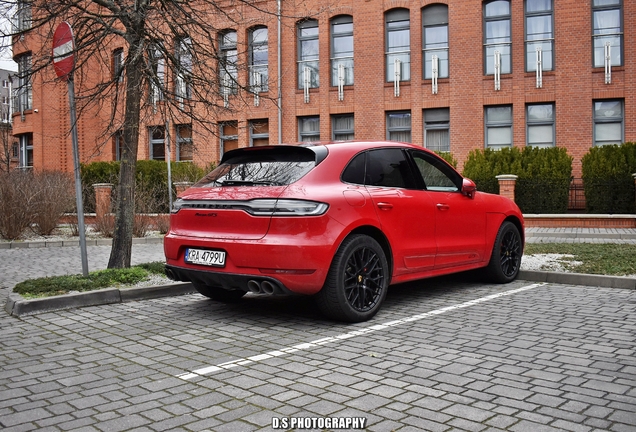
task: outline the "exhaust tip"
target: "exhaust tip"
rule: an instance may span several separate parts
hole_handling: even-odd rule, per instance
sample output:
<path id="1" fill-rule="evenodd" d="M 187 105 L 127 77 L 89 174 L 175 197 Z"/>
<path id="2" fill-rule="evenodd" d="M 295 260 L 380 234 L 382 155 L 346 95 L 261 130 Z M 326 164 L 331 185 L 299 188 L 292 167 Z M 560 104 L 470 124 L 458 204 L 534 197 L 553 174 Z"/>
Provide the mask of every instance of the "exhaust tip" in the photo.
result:
<path id="1" fill-rule="evenodd" d="M 171 280 L 175 281 L 177 280 L 175 275 L 173 271 L 170 269 L 169 268 L 165 268 L 165 273 L 167 277 Z"/>
<path id="2" fill-rule="evenodd" d="M 263 293 L 260 285 L 256 280 L 250 280 L 249 282 L 248 280 L 247 286 L 250 292 L 257 294 Z"/>
<path id="3" fill-rule="evenodd" d="M 263 281 L 261 284 L 262 292 L 266 294 L 270 295 L 274 294 L 275 290 L 275 287 L 271 282 L 267 281 Z"/>

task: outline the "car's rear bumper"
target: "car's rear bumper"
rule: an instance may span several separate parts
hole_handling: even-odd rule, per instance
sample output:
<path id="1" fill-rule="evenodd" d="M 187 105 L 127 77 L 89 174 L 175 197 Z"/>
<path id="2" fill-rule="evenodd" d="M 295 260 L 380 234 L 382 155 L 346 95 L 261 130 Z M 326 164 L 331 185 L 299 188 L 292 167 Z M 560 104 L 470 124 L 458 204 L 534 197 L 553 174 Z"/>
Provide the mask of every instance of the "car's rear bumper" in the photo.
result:
<path id="1" fill-rule="evenodd" d="M 315 294 L 323 287 L 332 260 L 334 244 L 329 242 L 316 243 L 315 238 L 310 241 L 295 239 L 294 244 L 290 245 L 289 240 L 268 236 L 260 240 L 213 240 L 200 238 L 176 236 L 169 234 L 164 238 L 164 247 L 166 258 L 166 269 L 175 280 L 186 281 L 207 285 L 240 290 L 247 292 L 256 292 L 257 286 L 266 293 L 285 294 Z M 226 253 L 225 267 L 204 266 L 185 262 L 185 251 L 188 247 L 222 251 Z"/>
<path id="2" fill-rule="evenodd" d="M 192 282 L 196 284 L 220 287 L 230 290 L 236 290 L 258 294 L 278 295 L 282 294 L 287 295 L 294 293 L 287 289 L 281 282 L 274 278 L 261 276 L 224 273 L 205 271 L 179 267 L 166 264 L 165 268 L 167 276 L 174 281 Z"/>

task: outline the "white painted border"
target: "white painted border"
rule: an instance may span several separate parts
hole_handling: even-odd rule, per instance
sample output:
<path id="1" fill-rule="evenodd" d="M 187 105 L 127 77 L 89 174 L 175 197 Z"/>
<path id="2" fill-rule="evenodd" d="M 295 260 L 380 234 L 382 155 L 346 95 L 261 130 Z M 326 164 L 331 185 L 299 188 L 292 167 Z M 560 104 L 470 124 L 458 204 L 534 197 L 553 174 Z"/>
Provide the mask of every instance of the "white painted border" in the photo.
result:
<path id="1" fill-rule="evenodd" d="M 424 319 L 429 317 L 472 306 L 492 300 L 526 291 L 541 286 L 546 285 L 546 283 L 536 283 L 512 290 L 502 292 L 473 300 L 463 303 L 442 308 L 416 315 L 376 325 L 331 337 L 326 337 L 312 341 L 249 357 L 234 360 L 215 365 L 205 367 L 181 374 L 175 377 L 187 380 L 240 366 L 244 366 L 253 363 L 316 347 L 351 338 L 357 336 Z"/>

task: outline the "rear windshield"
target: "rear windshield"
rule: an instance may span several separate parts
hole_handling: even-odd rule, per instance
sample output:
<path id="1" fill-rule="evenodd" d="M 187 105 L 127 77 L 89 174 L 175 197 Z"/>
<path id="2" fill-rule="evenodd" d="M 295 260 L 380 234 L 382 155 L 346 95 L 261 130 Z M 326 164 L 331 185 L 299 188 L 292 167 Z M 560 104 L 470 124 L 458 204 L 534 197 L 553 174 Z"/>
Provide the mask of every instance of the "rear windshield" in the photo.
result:
<path id="1" fill-rule="evenodd" d="M 308 148 L 288 146 L 289 147 L 266 147 L 239 149 L 226 153 L 220 165 L 193 186 L 198 187 L 247 186 L 261 185 L 280 186 L 290 184 L 300 179 L 316 165 L 316 153 Z"/>

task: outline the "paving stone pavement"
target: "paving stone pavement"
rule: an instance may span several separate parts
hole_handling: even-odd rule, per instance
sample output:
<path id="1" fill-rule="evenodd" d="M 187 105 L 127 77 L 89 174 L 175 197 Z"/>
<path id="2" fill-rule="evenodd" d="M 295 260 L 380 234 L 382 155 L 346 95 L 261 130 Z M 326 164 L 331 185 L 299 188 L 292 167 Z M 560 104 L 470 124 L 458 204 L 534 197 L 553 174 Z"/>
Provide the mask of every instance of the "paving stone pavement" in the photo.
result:
<path id="1" fill-rule="evenodd" d="M 226 305 L 215 303 L 195 294 L 15 317 L 0 313 L 0 428 L 4 431 L 44 430 L 49 431 L 270 431 L 276 419 L 365 417 L 367 431 L 636 431 L 636 291 L 536 283 L 519 280 L 507 285 L 489 285 L 470 275 L 434 279 L 392 287 L 384 307 L 373 321 L 353 325 L 324 321 L 306 297 L 269 298 L 248 295 L 241 303 Z M 77 248 L 0 250 L 0 284 L 4 293 L 19 280 L 39 276 L 82 272 Z M 134 245 L 134 262 L 147 262 L 163 258 L 161 245 Z M 89 269 L 107 266 L 109 246 L 90 246 Z"/>

